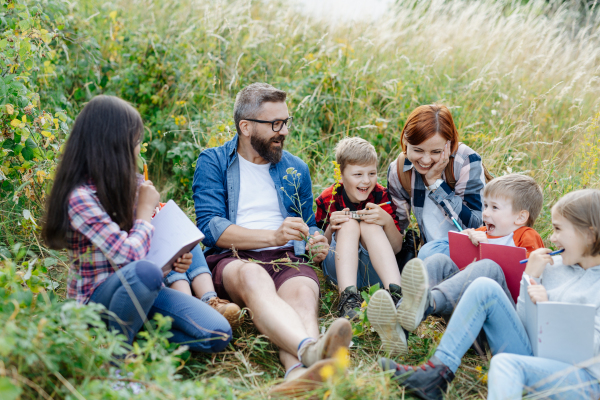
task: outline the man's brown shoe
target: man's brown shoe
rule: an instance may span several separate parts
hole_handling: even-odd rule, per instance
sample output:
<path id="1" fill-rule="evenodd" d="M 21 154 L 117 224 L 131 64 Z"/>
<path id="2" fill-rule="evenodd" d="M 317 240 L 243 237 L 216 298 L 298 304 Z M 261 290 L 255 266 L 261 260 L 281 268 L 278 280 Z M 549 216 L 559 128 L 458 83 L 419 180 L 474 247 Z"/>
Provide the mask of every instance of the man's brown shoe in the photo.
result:
<path id="1" fill-rule="evenodd" d="M 269 394 L 275 397 L 285 397 L 306 396 L 308 392 L 318 389 L 326 379 L 327 374 L 322 373 L 323 368 L 327 367 L 334 371 L 335 371 L 335 359 L 326 359 L 317 362 L 309 368 L 300 367 L 290 372 L 285 381 L 282 383 L 271 388 Z"/>
<path id="2" fill-rule="evenodd" d="M 300 348 L 298 355 L 299 359 L 305 366 L 309 367 L 319 361 L 324 359 L 333 358 L 339 348 L 343 347 L 348 348 L 353 336 L 351 323 L 347 319 L 341 318 L 337 318 L 331 325 L 325 334 L 315 341 L 307 344 Z"/>
<path id="3" fill-rule="evenodd" d="M 240 326 L 243 321 L 243 316 L 240 308 L 237 304 L 221 299 L 217 297 L 213 297 L 206 303 L 209 305 L 225 317 L 233 329 L 235 329 Z"/>

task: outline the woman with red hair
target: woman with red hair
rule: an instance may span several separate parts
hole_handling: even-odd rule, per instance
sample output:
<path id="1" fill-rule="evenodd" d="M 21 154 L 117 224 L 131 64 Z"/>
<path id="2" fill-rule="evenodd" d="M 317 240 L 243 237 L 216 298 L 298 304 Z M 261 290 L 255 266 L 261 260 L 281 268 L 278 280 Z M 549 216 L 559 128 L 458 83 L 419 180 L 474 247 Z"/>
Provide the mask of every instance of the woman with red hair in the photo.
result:
<path id="1" fill-rule="evenodd" d="M 431 255 L 439 253 L 449 255 L 448 232 L 458 230 L 452 218 L 464 229 L 482 227 L 482 194 L 486 180 L 481 158 L 476 152 L 463 143 L 459 143 L 459 136 L 449 109 L 445 105 L 432 105 L 418 106 L 408 117 L 400 139 L 403 152 L 388 168 L 388 189 L 396 206 L 401 228 L 404 230 L 409 224 L 411 207 L 416 218 L 424 245 L 417 256 L 423 260 Z"/>

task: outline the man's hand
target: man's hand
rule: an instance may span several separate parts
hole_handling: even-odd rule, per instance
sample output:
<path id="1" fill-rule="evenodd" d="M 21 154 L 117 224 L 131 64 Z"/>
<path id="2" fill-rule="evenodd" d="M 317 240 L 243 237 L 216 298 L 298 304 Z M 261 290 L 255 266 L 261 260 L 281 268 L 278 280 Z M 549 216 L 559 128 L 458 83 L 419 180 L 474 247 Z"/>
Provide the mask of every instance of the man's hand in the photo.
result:
<path id="1" fill-rule="evenodd" d="M 539 278 L 543 272 L 547 264 L 553 264 L 553 260 L 549 253 L 553 250 L 542 248 L 531 252 L 526 266 L 525 273 L 530 276 L 535 278 Z"/>
<path id="2" fill-rule="evenodd" d="M 336 231 L 340 229 L 343 223 L 348 221 L 352 218 L 350 216 L 345 213 L 350 210 L 347 208 L 343 209 L 345 210 L 332 212 L 329 219 L 330 225 L 332 231 Z"/>
<path id="3" fill-rule="evenodd" d="M 537 283 L 532 279 L 530 279 L 531 284 L 527 289 L 529 295 L 533 303 L 536 304 L 539 302 L 543 302 L 548 301 L 548 297 L 546 289 L 541 285 Z"/>
<path id="4" fill-rule="evenodd" d="M 274 232 L 274 238 L 273 242 L 275 246 L 283 246 L 291 240 L 303 240 L 303 235 L 306 239 L 309 235 L 309 229 L 302 219 L 297 217 L 287 217 L 283 222 L 279 228 Z"/>
<path id="5" fill-rule="evenodd" d="M 450 141 L 447 141 L 443 150 L 440 158 L 431 168 L 425 175 L 425 179 L 427 183 L 427 186 L 432 185 L 438 179 L 442 179 L 442 174 L 447 165 L 449 161 L 450 151 L 451 153 Z"/>
<path id="6" fill-rule="evenodd" d="M 473 244 L 473 245 L 477 246 L 481 243 L 488 243 L 486 232 L 482 231 L 477 231 L 473 229 L 466 229 L 461 233 L 466 233 Z"/>
<path id="7" fill-rule="evenodd" d="M 189 268 L 192 262 L 193 255 L 190 253 L 185 253 L 175 261 L 173 265 L 173 269 L 177 272 L 182 273 L 186 272 Z"/>
<path id="8" fill-rule="evenodd" d="M 306 250 L 310 252 L 313 256 L 313 262 L 318 263 L 322 262 L 326 257 L 329 251 L 329 245 L 326 237 L 320 234 L 320 232 L 315 232 L 314 236 L 310 238 L 306 246 Z"/>
<path id="9" fill-rule="evenodd" d="M 365 210 L 361 210 L 357 212 L 361 217 L 361 221 L 366 223 L 375 224 L 383 227 L 387 224 L 391 222 L 393 223 L 393 219 L 390 214 L 386 212 L 383 208 L 373 203 L 367 203 Z"/>

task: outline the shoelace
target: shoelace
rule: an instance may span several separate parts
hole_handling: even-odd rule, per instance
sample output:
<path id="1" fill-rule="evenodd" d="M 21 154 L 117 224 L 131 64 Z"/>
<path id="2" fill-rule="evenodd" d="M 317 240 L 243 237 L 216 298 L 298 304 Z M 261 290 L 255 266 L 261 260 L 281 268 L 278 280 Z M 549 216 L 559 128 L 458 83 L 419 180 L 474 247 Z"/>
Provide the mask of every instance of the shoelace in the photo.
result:
<path id="1" fill-rule="evenodd" d="M 413 366 L 403 365 L 397 364 L 396 368 L 399 372 L 401 369 L 401 368 L 405 370 L 403 371 L 409 371 L 407 370 L 412 369 L 415 371 L 419 368 L 420 368 L 425 371 L 426 371 L 426 366 L 430 366 L 433 369 L 437 366 L 430 361 L 427 361 L 426 363 L 420 366 Z"/>

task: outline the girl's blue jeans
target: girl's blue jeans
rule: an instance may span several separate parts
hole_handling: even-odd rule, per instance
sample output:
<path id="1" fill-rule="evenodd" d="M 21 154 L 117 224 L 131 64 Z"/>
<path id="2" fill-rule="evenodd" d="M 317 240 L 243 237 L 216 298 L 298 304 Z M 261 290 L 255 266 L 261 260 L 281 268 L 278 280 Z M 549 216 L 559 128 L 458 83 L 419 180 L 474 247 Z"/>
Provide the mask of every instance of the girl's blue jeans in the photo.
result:
<path id="1" fill-rule="evenodd" d="M 530 342 L 524 327 L 513 305 L 500 285 L 489 278 L 477 278 L 465 291 L 452 316 L 435 355 L 455 373 L 463 357 L 483 327 L 493 356 L 488 376 L 488 399 L 501 400 L 521 399 L 524 391 L 538 395 L 543 394 L 543 398 L 571 399 L 580 398 L 598 398 L 600 394 L 600 384 L 586 369 L 578 369 L 569 364 L 533 356 Z M 556 377 L 548 378 L 558 372 Z"/>
<path id="2" fill-rule="evenodd" d="M 176 343 L 189 346 L 191 351 L 206 352 L 218 352 L 223 350 L 232 338 L 232 330 L 226 319 L 213 308 L 196 298 L 162 286 L 162 271 L 153 263 L 141 260 L 131 263 L 120 269 L 95 289 L 89 301 L 104 305 L 113 315 L 108 315 L 108 327 L 125 335 L 129 344 L 133 342 L 135 336 L 142 327 L 146 319 L 152 319 L 156 313 L 173 318 L 171 330 L 172 336 L 169 341 Z"/>
<path id="3" fill-rule="evenodd" d="M 200 245 L 198 245 L 189 252 L 192 254 L 192 262 L 190 266 L 186 272 L 182 273 L 171 270 L 167 275 L 164 280 L 165 285 L 169 287 L 176 281 L 181 280 L 186 280 L 190 284 L 196 276 L 204 273 L 211 274 Z"/>

